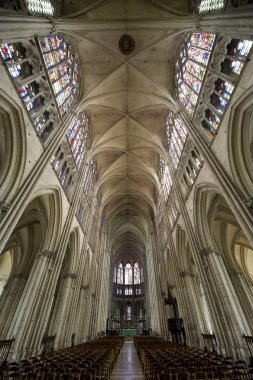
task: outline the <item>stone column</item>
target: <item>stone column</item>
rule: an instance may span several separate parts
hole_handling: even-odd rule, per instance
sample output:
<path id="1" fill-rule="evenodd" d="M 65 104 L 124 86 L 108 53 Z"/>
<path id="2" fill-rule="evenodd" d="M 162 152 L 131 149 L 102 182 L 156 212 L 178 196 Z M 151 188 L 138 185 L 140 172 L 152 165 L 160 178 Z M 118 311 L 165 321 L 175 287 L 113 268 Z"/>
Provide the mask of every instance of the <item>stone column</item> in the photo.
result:
<path id="1" fill-rule="evenodd" d="M 253 288 L 252 284 L 249 284 L 243 272 L 239 270 L 230 270 L 229 273 L 231 282 L 232 282 L 234 290 L 235 290 L 236 294 L 248 323 L 250 331 L 252 332 L 253 330 L 253 322 L 252 318 L 253 312 Z"/>
<path id="2" fill-rule="evenodd" d="M 3 293 L 0 299 L 0 323 L 1 339 L 8 339 L 13 337 L 8 335 L 8 331 L 12 322 L 14 318 L 15 312 L 21 297 L 26 284 L 27 280 L 29 276 L 28 273 L 21 272 L 23 273 L 17 273 L 12 276 L 7 282 L 4 289 Z M 5 317 L 8 316 L 8 318 Z"/>
<path id="3" fill-rule="evenodd" d="M 41 311 L 43 299 L 46 295 L 46 287 L 48 279 L 48 269 L 51 265 L 51 261 L 55 259 L 57 253 L 46 250 L 37 254 L 23 292 L 18 304 L 16 311 L 8 332 L 8 336 L 12 336 L 16 338 L 12 350 L 12 355 L 13 359 L 19 358 L 28 357 L 36 353 L 36 343 L 42 339 L 44 329 L 41 327 L 46 324 L 41 318 Z"/>
<path id="4" fill-rule="evenodd" d="M 243 347 L 242 334 L 245 330 L 249 335 L 250 331 L 247 321 L 242 311 L 234 290 L 225 267 L 220 251 L 212 247 L 208 247 L 199 251 L 199 253 L 202 259 L 206 275 L 207 296 L 211 302 L 212 306 L 211 312 L 214 326 L 216 326 L 215 334 L 217 338 L 218 344 L 221 352 L 229 356 L 240 356 Z"/>
<path id="5" fill-rule="evenodd" d="M 63 281 L 62 288 L 61 301 L 58 305 L 56 312 L 58 316 L 55 322 L 55 335 L 56 333 L 55 347 L 56 349 L 69 346 L 71 345 L 71 336 L 73 332 L 69 331 L 70 325 L 70 315 L 73 311 L 72 305 L 72 301 L 74 296 L 75 288 L 75 284 L 77 277 L 77 273 L 68 273 L 63 276 L 62 283 Z"/>
<path id="6" fill-rule="evenodd" d="M 196 305 L 196 296 L 193 282 L 195 277 L 194 273 L 186 271 L 180 272 L 182 293 L 182 297 L 184 300 L 184 313 L 187 318 L 187 328 L 189 336 L 187 336 L 187 339 L 190 344 L 195 347 L 201 347 L 201 333 L 203 330 L 203 326 L 201 326 L 202 317 L 199 312 L 199 305 Z"/>

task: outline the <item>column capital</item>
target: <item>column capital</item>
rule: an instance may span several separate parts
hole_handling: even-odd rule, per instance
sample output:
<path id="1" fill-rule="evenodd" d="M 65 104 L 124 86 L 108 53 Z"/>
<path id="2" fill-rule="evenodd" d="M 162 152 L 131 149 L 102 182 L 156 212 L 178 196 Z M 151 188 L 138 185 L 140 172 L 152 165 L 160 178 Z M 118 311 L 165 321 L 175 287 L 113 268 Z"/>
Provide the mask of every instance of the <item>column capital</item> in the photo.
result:
<path id="1" fill-rule="evenodd" d="M 81 290 L 83 290 L 87 291 L 89 288 L 89 284 L 84 285 L 86 284 L 82 284 L 80 287 Z"/>
<path id="2" fill-rule="evenodd" d="M 13 278 L 22 279 L 28 279 L 29 275 L 29 274 L 22 272 L 23 273 L 18 273 L 13 275 Z"/>
<path id="3" fill-rule="evenodd" d="M 217 249 L 213 247 L 208 247 L 203 249 L 202 249 L 199 251 L 200 255 L 204 257 L 205 256 L 212 255 L 221 256 L 221 252 Z"/>
<path id="4" fill-rule="evenodd" d="M 243 201 L 244 204 L 249 208 L 252 213 L 253 211 L 253 197 L 252 197 L 248 199 Z"/>
<path id="5" fill-rule="evenodd" d="M 71 273 L 71 272 L 66 274 L 62 277 L 65 279 L 69 278 L 72 279 L 76 279 L 77 278 L 77 274 L 75 273 Z"/>
<path id="6" fill-rule="evenodd" d="M 46 250 L 42 251 L 36 254 L 35 258 L 36 256 L 36 258 L 45 257 L 49 259 L 54 259 L 56 256 L 56 252 L 54 251 L 53 251 Z"/>
<path id="7" fill-rule="evenodd" d="M 3 202 L 5 201 L 0 201 L 0 214 L 4 214 L 7 213 L 11 206 L 11 203 Z"/>
<path id="8" fill-rule="evenodd" d="M 179 273 L 180 277 L 184 278 L 187 277 L 195 277 L 195 274 L 193 272 L 187 271 L 183 271 Z"/>
<path id="9" fill-rule="evenodd" d="M 228 272 L 233 276 L 238 276 L 243 274 L 244 273 L 240 270 L 233 270 L 233 269 Z"/>

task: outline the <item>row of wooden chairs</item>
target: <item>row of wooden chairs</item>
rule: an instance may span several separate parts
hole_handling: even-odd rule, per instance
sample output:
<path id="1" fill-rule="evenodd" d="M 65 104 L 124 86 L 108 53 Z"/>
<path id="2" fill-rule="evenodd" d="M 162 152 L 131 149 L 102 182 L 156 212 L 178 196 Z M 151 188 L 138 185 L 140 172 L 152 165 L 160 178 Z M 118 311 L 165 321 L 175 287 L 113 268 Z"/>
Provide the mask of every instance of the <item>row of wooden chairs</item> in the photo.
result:
<path id="1" fill-rule="evenodd" d="M 135 344 L 142 366 L 146 380 L 207 380 L 212 379 L 253 380 L 253 375 L 252 370 L 247 367 L 245 361 L 241 360 L 234 360 L 230 357 L 224 358 L 222 356 L 211 353 L 201 351 L 200 349 L 183 346 L 175 343 L 152 337 L 135 337 Z"/>
<path id="2" fill-rule="evenodd" d="M 8 364 L 8 375 L 7 379 L 35 380 L 65 380 L 69 379 L 78 380 L 105 380 L 109 379 L 112 371 L 124 341 L 123 337 L 105 337 L 97 340 L 73 347 L 64 349 L 50 353 L 44 356 L 37 357 L 33 357 L 28 360 L 22 360 L 18 363 L 14 362 Z"/>

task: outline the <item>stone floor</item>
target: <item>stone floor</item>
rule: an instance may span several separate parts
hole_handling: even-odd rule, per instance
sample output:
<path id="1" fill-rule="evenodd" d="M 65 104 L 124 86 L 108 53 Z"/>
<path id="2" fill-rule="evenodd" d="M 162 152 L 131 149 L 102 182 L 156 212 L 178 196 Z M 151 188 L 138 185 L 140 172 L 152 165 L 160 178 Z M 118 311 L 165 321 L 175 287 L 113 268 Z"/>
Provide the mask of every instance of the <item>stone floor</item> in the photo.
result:
<path id="1" fill-rule="evenodd" d="M 112 373 L 110 380 L 144 380 L 145 378 L 143 374 L 141 364 L 136 351 L 133 341 L 125 341 L 125 342 L 120 353 L 117 361 Z"/>

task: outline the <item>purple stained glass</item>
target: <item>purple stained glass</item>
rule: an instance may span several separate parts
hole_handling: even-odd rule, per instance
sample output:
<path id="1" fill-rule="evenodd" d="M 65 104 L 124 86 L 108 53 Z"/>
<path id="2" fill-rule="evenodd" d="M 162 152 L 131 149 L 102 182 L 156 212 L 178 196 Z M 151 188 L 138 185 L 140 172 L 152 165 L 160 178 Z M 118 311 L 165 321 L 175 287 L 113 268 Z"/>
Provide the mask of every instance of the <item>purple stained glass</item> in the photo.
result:
<path id="1" fill-rule="evenodd" d="M 194 47 L 190 47 L 188 50 L 188 57 L 193 60 L 197 62 L 201 63 L 206 66 L 208 63 L 210 56 L 210 52 L 202 50 L 199 49 Z"/>
<path id="2" fill-rule="evenodd" d="M 213 34 L 199 33 L 193 33 L 190 40 L 192 46 L 194 46 L 198 47 L 202 49 L 209 50 L 209 51 L 212 50 L 215 38 L 215 35 Z"/>

